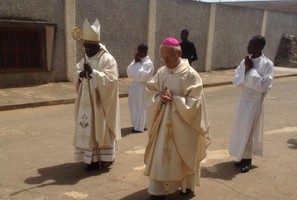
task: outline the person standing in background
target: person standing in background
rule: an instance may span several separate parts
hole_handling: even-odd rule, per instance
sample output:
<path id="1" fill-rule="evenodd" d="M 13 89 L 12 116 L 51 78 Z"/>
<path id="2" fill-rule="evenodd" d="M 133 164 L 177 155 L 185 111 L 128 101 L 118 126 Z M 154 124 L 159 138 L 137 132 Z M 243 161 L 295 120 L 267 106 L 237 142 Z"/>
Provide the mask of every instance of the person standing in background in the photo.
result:
<path id="1" fill-rule="evenodd" d="M 253 37 L 249 42 L 247 49 L 247 53 L 252 55 L 245 57 L 235 71 L 235 76 L 233 82 L 234 85 L 240 88 L 240 94 L 238 100 L 233 122 L 229 151 L 230 155 L 236 157 L 240 162 L 235 163 L 235 166 L 240 168 L 241 172 L 244 173 L 249 172 L 251 166 L 253 154 L 261 156 L 263 155 L 263 102 L 268 90 L 272 87 L 273 75 L 273 69 L 274 65 L 262 52 L 266 42 L 264 37 L 260 35 Z"/>
<path id="2" fill-rule="evenodd" d="M 192 65 L 192 62 L 198 60 L 198 56 L 197 55 L 195 46 L 193 42 L 191 42 L 188 40 L 189 32 L 187 29 L 183 29 L 185 30 L 182 30 L 180 35 L 181 39 L 180 45 L 182 50 L 182 56 L 180 57 L 188 59 L 189 64 Z"/>
<path id="3" fill-rule="evenodd" d="M 134 59 L 131 64 L 127 68 L 127 73 L 128 77 L 132 77 L 133 81 L 129 89 L 128 101 L 129 105 L 130 114 L 131 122 L 133 126 L 133 133 L 143 132 L 146 127 L 145 121 L 146 123 L 146 111 L 145 107 L 144 98 L 145 86 L 148 80 L 150 80 L 153 75 L 154 71 L 154 67 L 152 62 L 147 54 L 148 49 L 147 45 L 141 44 L 137 47 L 137 52 L 135 55 Z"/>

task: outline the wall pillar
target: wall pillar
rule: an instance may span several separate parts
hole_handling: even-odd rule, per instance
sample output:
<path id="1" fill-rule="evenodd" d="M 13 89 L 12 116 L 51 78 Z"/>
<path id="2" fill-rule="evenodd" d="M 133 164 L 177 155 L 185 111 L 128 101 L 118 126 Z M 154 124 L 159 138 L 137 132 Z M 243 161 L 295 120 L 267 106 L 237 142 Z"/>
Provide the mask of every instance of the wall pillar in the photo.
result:
<path id="1" fill-rule="evenodd" d="M 261 34 L 261 35 L 265 37 L 266 30 L 267 20 L 268 11 L 266 10 L 264 10 L 262 21 Z"/>
<path id="2" fill-rule="evenodd" d="M 148 50 L 148 54 L 151 60 L 154 61 L 155 55 L 155 42 L 156 24 L 156 20 L 157 4 L 157 0 L 149 0 L 148 11 L 148 29 L 147 36 Z"/>
<path id="3" fill-rule="evenodd" d="M 206 48 L 205 65 L 205 71 L 211 71 L 212 59 L 213 46 L 214 38 L 215 25 L 216 9 L 216 4 L 214 3 L 211 4 L 209 20 L 208 35 Z"/>
<path id="4" fill-rule="evenodd" d="M 65 0 L 65 9 L 64 24 L 65 32 L 64 30 L 65 36 L 65 51 L 66 59 L 65 57 L 66 65 L 66 72 L 67 80 L 69 81 L 73 81 L 73 74 L 76 70 L 76 45 L 77 41 L 73 39 L 71 35 L 71 31 L 74 26 L 76 26 L 76 0 L 72 0 L 72 1 Z"/>

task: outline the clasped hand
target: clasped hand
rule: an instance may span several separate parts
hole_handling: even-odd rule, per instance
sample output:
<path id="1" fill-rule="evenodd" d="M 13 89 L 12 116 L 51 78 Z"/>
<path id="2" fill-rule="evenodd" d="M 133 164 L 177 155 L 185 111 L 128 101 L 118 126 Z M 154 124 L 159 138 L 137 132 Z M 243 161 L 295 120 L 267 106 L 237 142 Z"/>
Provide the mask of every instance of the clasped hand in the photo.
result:
<path id="1" fill-rule="evenodd" d="M 171 101 L 172 99 L 172 95 L 169 89 L 168 90 L 166 86 L 161 92 L 160 95 L 161 101 L 164 105 L 165 104 Z"/>
<path id="2" fill-rule="evenodd" d="M 82 78 L 87 78 L 87 72 L 90 78 L 90 74 L 91 74 L 93 70 L 91 66 L 87 63 L 85 63 L 84 66 L 84 71 L 82 71 L 79 73 L 79 77 Z"/>
<path id="3" fill-rule="evenodd" d="M 134 58 L 135 62 L 135 63 L 140 62 L 141 62 L 141 61 L 140 57 L 138 53 L 136 53 Z"/>
<path id="4" fill-rule="evenodd" d="M 245 73 L 249 72 L 251 68 L 252 70 L 253 67 L 253 63 L 252 59 L 247 56 L 246 55 L 244 63 L 245 65 Z"/>

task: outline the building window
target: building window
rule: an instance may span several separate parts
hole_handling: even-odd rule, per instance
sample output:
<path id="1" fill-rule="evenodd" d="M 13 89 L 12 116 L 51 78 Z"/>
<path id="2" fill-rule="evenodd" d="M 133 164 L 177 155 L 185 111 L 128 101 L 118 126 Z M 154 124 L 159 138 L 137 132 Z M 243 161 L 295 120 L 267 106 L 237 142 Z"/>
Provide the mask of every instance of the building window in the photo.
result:
<path id="1" fill-rule="evenodd" d="M 47 70 L 46 53 L 46 31 L 45 27 L 0 27 L 0 72 L 21 72 L 30 71 L 43 71 Z"/>

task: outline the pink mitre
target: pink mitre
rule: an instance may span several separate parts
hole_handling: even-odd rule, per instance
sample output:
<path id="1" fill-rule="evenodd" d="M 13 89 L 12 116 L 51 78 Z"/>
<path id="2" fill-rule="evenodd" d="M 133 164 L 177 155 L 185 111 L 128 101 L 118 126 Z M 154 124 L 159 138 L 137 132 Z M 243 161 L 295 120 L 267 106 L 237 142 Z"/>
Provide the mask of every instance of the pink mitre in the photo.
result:
<path id="1" fill-rule="evenodd" d="M 170 38 L 166 38 L 162 43 L 162 45 L 171 46 L 175 47 L 179 47 L 180 46 L 179 41 L 175 38 L 168 37 Z"/>

